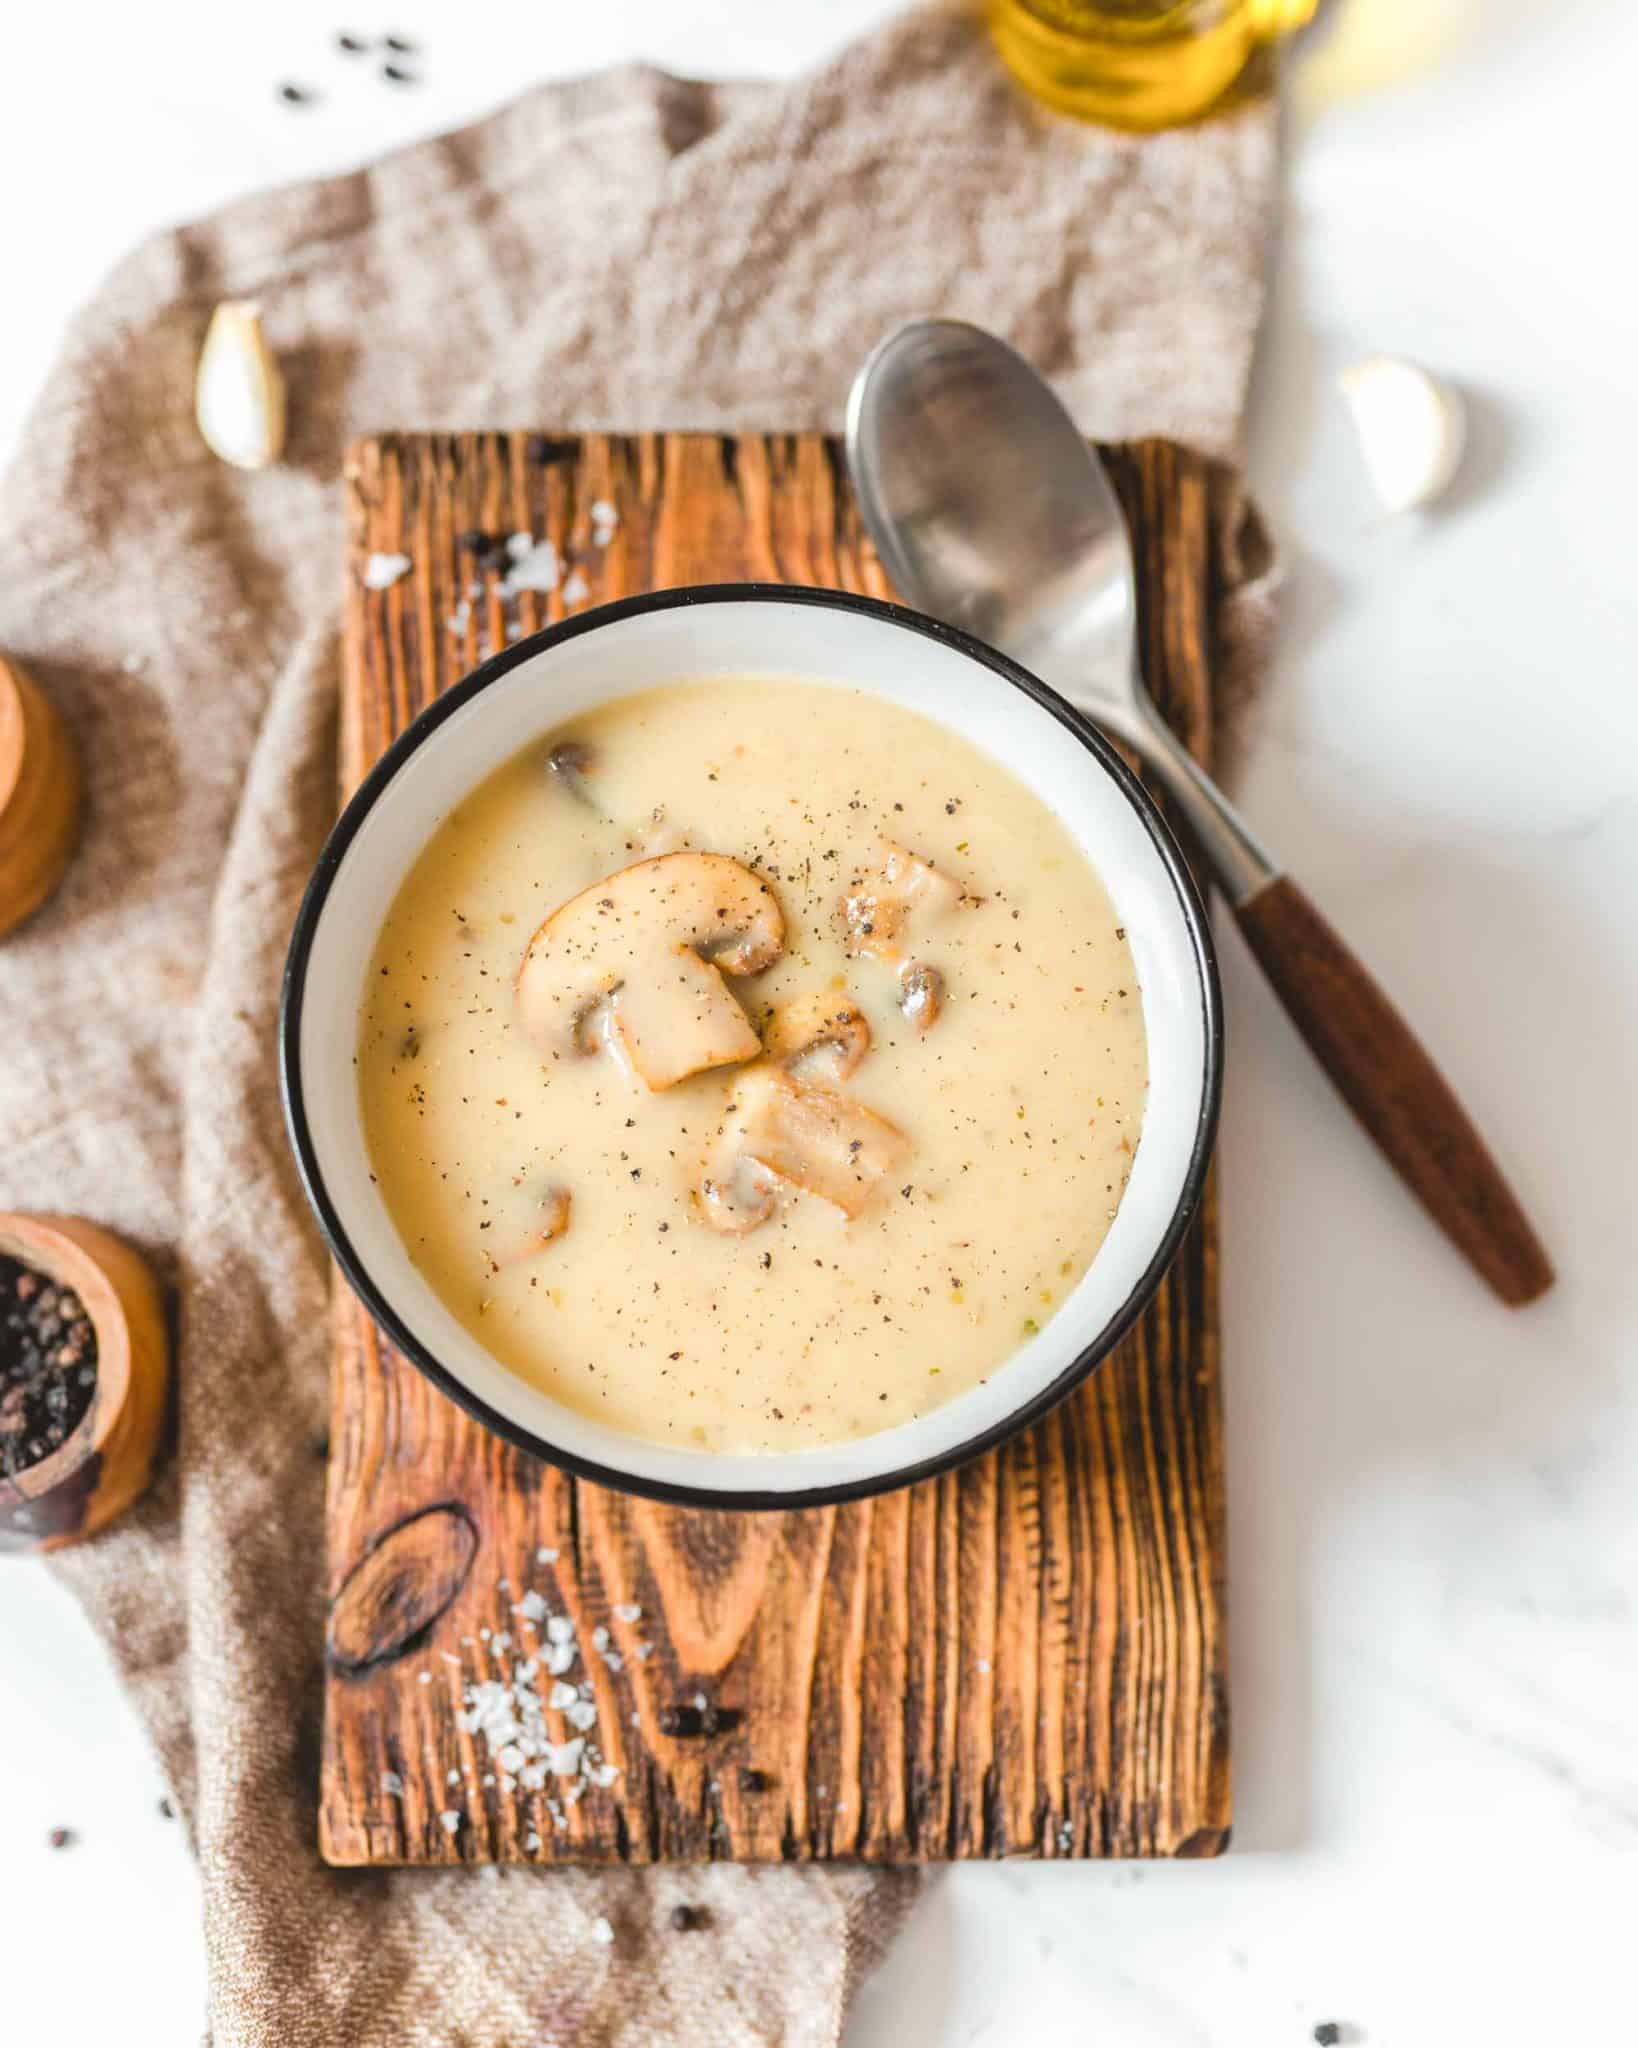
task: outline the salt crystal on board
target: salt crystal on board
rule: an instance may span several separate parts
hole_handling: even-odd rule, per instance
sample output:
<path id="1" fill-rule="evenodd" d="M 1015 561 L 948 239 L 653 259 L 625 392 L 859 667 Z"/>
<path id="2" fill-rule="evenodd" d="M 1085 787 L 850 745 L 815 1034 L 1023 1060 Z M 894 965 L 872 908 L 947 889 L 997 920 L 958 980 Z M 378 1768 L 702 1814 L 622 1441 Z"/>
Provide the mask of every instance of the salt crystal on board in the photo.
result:
<path id="1" fill-rule="evenodd" d="M 400 580 L 411 568 L 411 558 L 403 554 L 378 553 L 369 555 L 362 573 L 362 580 L 366 588 L 377 591 L 387 589 Z"/>

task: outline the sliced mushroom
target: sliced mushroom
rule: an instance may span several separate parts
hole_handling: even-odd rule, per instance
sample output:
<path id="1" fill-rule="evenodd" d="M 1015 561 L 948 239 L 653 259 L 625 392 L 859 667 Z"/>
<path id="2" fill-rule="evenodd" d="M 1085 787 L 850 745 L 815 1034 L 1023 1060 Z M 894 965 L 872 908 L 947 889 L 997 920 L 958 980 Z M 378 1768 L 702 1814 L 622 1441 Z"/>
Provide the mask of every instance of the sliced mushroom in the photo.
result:
<path id="1" fill-rule="evenodd" d="M 642 860 L 606 878 L 559 907 L 534 933 L 515 983 L 521 1023 L 542 1054 L 594 1045 L 599 1027 L 615 1034 L 632 1067 L 651 1090 L 664 1090 L 694 1073 L 751 1058 L 761 1050 L 760 1040 L 722 977 L 756 974 L 779 957 L 784 941 L 784 916 L 770 886 L 738 862 L 722 855 L 682 852 Z"/>
<path id="2" fill-rule="evenodd" d="M 537 1212 L 513 1243 L 490 1254 L 496 1270 L 532 1259 L 566 1233 L 570 1222 L 572 1199 L 570 1192 L 561 1186 L 553 1186 L 544 1193 Z"/>
<path id="3" fill-rule="evenodd" d="M 549 774 L 574 800 L 600 816 L 606 815 L 587 779 L 595 761 L 595 754 L 590 745 L 582 741 L 572 739 L 558 742 L 548 753 L 546 763 Z"/>
<path id="4" fill-rule="evenodd" d="M 899 971 L 899 1006 L 904 1016 L 918 1032 L 925 1032 L 936 1022 L 943 1006 L 945 987 L 944 977 L 937 968 L 918 962 L 910 962 Z"/>
<path id="5" fill-rule="evenodd" d="M 723 1146 L 712 1168 L 701 1180 L 697 1191 L 703 1216 L 716 1230 L 728 1234 L 744 1234 L 768 1220 L 774 1211 L 779 1177 L 747 1153 L 728 1146 L 726 1125 Z"/>
<path id="6" fill-rule="evenodd" d="M 905 848 L 884 840 L 878 865 L 855 876 L 852 887 L 842 900 L 841 913 L 848 949 L 855 954 L 866 954 L 896 965 L 905 958 L 903 940 L 911 923 L 921 933 L 968 901 L 960 884 Z"/>
<path id="7" fill-rule="evenodd" d="M 802 1083 L 777 1066 L 758 1066 L 740 1078 L 699 1192 L 702 1214 L 716 1229 L 739 1233 L 755 1227 L 773 1212 L 774 1193 L 769 1176 L 824 1199 L 852 1219 L 860 1215 L 883 1179 L 895 1173 L 909 1154 L 909 1142 L 895 1126 L 837 1090 Z"/>
<path id="8" fill-rule="evenodd" d="M 841 994 L 809 994 L 776 1006 L 764 1030 L 763 1045 L 768 1057 L 781 1063 L 787 1072 L 805 1077 L 816 1072 L 835 1082 L 850 1076 L 870 1047 L 871 1037 L 867 1021 L 851 999 Z"/>

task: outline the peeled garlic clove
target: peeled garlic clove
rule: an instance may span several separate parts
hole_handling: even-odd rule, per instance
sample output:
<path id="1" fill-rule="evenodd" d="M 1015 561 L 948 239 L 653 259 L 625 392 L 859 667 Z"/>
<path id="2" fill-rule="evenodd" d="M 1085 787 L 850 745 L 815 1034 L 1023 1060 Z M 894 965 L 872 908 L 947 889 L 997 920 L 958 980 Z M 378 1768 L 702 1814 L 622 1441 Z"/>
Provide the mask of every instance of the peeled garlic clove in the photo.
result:
<path id="1" fill-rule="evenodd" d="M 196 420 L 205 442 L 218 457 L 235 466 L 253 471 L 277 461 L 285 439 L 285 383 L 263 333 L 259 305 L 250 301 L 228 301 L 218 306 L 210 322 L 199 362 L 195 399 Z"/>
<path id="2" fill-rule="evenodd" d="M 1337 381 L 1353 418 L 1368 472 L 1381 499 L 1390 510 L 1403 511 L 1429 503 L 1445 490 L 1459 466 L 1465 440 L 1466 414 L 1459 393 L 1408 361 L 1377 355 L 1343 371 Z"/>

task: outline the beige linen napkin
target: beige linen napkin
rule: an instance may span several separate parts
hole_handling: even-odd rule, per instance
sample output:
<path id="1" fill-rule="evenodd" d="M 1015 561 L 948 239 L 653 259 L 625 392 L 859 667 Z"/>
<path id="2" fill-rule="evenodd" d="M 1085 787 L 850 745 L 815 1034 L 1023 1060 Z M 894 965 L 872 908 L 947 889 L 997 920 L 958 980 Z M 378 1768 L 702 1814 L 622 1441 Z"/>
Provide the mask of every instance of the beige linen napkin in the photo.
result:
<path id="1" fill-rule="evenodd" d="M 0 643 L 37 674 L 73 723 L 90 765 L 86 844 L 56 901 L 0 949 L 6 1044 L 0 1072 L 1 1205 L 88 1212 L 145 1246 L 180 1290 L 180 1447 L 145 1506 L 60 1565 L 114 1654 L 186 1814 L 203 1876 L 214 2042 L 296 2048 L 835 2042 L 854 1986 L 909 1906 L 914 1880 L 888 1872 L 722 1868 L 656 1873 L 328 1873 L 314 1852 L 323 1596 L 321 1537 L 328 1269 L 295 1185 L 277 1110 L 273 1037 L 279 971 L 297 897 L 333 810 L 342 446 L 360 431 L 391 426 L 805 427 L 836 424 L 850 369 L 891 323 L 926 310 L 971 316 L 1003 331 L 1055 376 L 1089 430 L 1108 437 L 1161 431 L 1231 453 L 1260 305 L 1275 144 L 1269 106 L 1251 103 L 1193 131 L 1134 141 L 1057 122 L 1017 97 L 970 19 L 913 14 L 794 85 L 711 87 L 636 68 L 536 91 L 482 123 L 354 174 L 269 195 L 148 243 L 79 319 L 0 494 Z M 257 476 L 229 471 L 205 453 L 191 420 L 191 377 L 210 308 L 225 296 L 259 297 L 291 386 L 287 459 Z M 666 1915 L 681 1900 L 710 1908 L 708 1931 L 673 1934 Z"/>

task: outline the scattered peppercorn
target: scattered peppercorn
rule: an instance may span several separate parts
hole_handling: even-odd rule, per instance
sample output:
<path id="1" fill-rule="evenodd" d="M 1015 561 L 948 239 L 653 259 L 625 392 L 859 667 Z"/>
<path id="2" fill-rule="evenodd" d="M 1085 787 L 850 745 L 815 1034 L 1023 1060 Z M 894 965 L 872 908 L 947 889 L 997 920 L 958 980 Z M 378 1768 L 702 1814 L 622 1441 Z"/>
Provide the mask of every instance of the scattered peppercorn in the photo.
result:
<path id="1" fill-rule="evenodd" d="M 158 1802 L 158 1811 L 161 1817 L 166 1820 L 174 1820 L 176 1816 L 174 1806 L 169 1796 L 164 1796 Z"/>
<path id="2" fill-rule="evenodd" d="M 72 1846 L 77 1838 L 74 1831 L 66 1827 L 59 1826 L 50 1830 L 48 1837 L 49 1846 L 55 1850 L 61 1850 Z"/>
<path id="3" fill-rule="evenodd" d="M 417 53 L 417 46 L 414 41 L 400 35 L 388 34 L 383 39 L 384 45 L 388 50 L 401 55 L 413 55 Z"/>
<path id="4" fill-rule="evenodd" d="M 672 1909 L 669 1918 L 670 1926 L 678 1932 L 697 1931 L 706 1924 L 706 1916 L 702 1908 L 686 1904 L 679 1904 Z"/>
<path id="5" fill-rule="evenodd" d="M 386 80 L 395 84 L 406 85 L 419 83 L 418 76 L 404 67 L 391 63 L 386 63 L 381 68 L 381 76 Z"/>
<path id="6" fill-rule="evenodd" d="M 1336 2048 L 1344 2040 L 1341 2025 L 1334 2021 L 1324 2021 L 1315 2025 L 1311 2033 L 1318 2048 Z"/>
<path id="7" fill-rule="evenodd" d="M 287 105 L 298 106 L 310 104 L 314 97 L 309 89 L 291 82 L 285 82 L 280 84 L 277 90 L 280 101 Z"/>
<path id="8" fill-rule="evenodd" d="M 658 1718 L 660 1733 L 675 1737 L 713 1736 L 736 1726 L 741 1717 L 738 1711 L 709 1704 L 702 1707 L 692 1703 L 680 1703 L 661 1709 Z"/>
<path id="9" fill-rule="evenodd" d="M 739 1786 L 742 1791 L 748 1793 L 759 1793 L 767 1789 L 769 1781 L 767 1774 L 759 1768 L 744 1766 L 739 1770 Z"/>
<path id="10" fill-rule="evenodd" d="M 369 46 L 365 40 L 346 32 L 337 34 L 335 39 L 337 48 L 345 54 L 353 55 L 365 53 Z"/>

